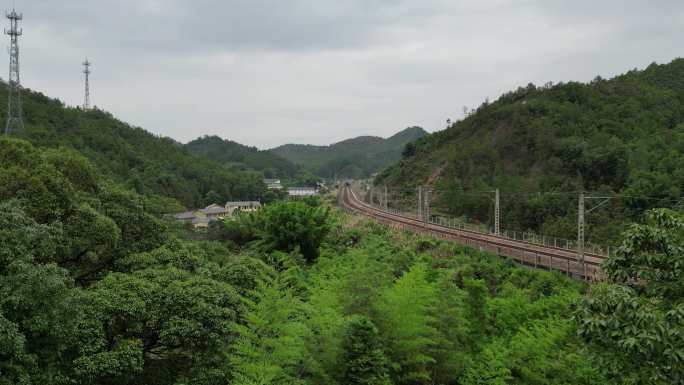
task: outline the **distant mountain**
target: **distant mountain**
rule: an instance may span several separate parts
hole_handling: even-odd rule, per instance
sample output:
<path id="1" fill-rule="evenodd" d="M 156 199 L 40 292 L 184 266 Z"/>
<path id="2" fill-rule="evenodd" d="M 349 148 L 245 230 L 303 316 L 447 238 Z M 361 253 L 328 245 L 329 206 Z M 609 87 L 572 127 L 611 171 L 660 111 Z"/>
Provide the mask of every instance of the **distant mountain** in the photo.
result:
<path id="1" fill-rule="evenodd" d="M 301 171 L 301 167 L 269 151 L 261 151 L 254 147 L 249 147 L 233 141 L 223 139 L 217 136 L 204 136 L 186 144 L 185 147 L 191 154 L 204 157 L 216 162 L 218 162 L 242 169 L 249 169 L 262 171 L 265 177 L 270 178 L 293 178 Z"/>
<path id="2" fill-rule="evenodd" d="M 346 140 L 327 146 L 319 146 L 295 144 L 289 144 L 274 148 L 270 152 L 301 166 L 321 177 L 328 178 L 337 177 L 363 178 L 381 170 L 399 160 L 406 145 L 427 135 L 426 131 L 419 127 L 410 127 L 387 139 L 373 136 L 363 136 Z"/>

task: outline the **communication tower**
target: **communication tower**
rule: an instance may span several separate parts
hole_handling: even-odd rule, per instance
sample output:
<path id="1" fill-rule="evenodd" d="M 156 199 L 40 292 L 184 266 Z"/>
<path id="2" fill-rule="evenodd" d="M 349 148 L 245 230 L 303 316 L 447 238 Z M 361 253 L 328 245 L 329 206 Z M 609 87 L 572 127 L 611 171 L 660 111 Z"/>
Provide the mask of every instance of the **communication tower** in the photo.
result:
<path id="1" fill-rule="evenodd" d="M 4 30 L 4 33 L 10 37 L 10 45 L 9 49 L 10 59 L 10 63 L 8 85 L 8 106 L 5 133 L 9 135 L 13 132 L 19 131 L 23 129 L 23 116 L 21 98 L 20 68 L 19 61 L 19 51 L 18 38 L 23 34 L 23 30 L 19 28 L 19 23 L 23 18 L 23 14 L 17 13 L 14 9 L 10 12 L 6 12 L 6 16 L 10 21 L 10 28 Z"/>
<path id="2" fill-rule="evenodd" d="M 91 72 L 90 68 L 92 64 L 86 57 L 86 59 L 83 63 L 84 69 L 83 73 L 85 74 L 85 94 L 83 108 L 85 110 L 89 110 L 90 108 L 90 96 L 89 77 L 91 73 Z"/>

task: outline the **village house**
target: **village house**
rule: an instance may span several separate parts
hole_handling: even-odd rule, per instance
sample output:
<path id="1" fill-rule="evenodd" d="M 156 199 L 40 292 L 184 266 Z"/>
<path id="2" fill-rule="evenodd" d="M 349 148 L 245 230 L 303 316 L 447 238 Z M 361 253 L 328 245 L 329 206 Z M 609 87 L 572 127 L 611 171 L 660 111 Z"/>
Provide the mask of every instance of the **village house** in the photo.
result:
<path id="1" fill-rule="evenodd" d="M 222 206 L 214 204 L 209 206 L 204 209 L 198 210 L 211 220 L 214 219 L 222 219 L 232 214 L 232 211 L 225 206 Z"/>
<path id="2" fill-rule="evenodd" d="M 190 223 L 196 229 L 208 227 L 210 222 L 218 220 L 223 220 L 233 216 L 237 211 L 244 212 L 253 212 L 259 209 L 261 206 L 260 202 L 256 201 L 241 201 L 237 202 L 228 202 L 223 206 L 217 204 L 213 204 L 202 209 L 174 214 L 168 216 L 180 222 Z"/>

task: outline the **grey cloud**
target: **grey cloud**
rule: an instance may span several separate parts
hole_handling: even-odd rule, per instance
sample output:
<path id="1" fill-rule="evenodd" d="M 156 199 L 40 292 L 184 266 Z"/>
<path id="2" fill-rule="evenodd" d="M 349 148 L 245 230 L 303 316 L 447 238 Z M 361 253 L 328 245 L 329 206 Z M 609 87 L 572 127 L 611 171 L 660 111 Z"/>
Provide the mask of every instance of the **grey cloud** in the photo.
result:
<path id="1" fill-rule="evenodd" d="M 92 81 L 94 102 L 125 120 L 158 133 L 185 141 L 204 134 L 214 134 L 264 148 L 287 142 L 327 143 L 360 134 L 388 135 L 414 123 L 430 130 L 442 129 L 446 118 L 459 119 L 462 105 L 474 106 L 522 84 L 590 79 L 599 74 L 605 78 L 654 61 L 665 62 L 681 55 L 681 37 L 684 32 L 684 3 L 678 0 L 575 0 L 344 0 L 102 0 L 18 1 L 17 6 L 25 14 L 22 53 L 23 83 L 72 104 L 82 103 L 81 61 L 87 54 L 95 63 Z"/>
<path id="2" fill-rule="evenodd" d="M 203 0 L 191 1 L 169 0 L 116 1 L 106 0 L 97 2 L 71 1 L 55 6 L 50 0 L 27 4 L 26 11 L 36 22 L 49 24 L 56 35 L 92 45 L 103 44 L 110 47 L 180 53 L 208 51 L 216 52 L 242 50 L 267 51 L 308 51 L 366 47 L 383 42 L 383 30 L 389 26 L 399 23 L 429 22 L 430 18 L 445 10 L 438 1 L 362 0 L 330 1 L 295 0 L 241 0 L 223 1 Z M 97 40 L 88 38 L 95 29 L 105 32 Z"/>

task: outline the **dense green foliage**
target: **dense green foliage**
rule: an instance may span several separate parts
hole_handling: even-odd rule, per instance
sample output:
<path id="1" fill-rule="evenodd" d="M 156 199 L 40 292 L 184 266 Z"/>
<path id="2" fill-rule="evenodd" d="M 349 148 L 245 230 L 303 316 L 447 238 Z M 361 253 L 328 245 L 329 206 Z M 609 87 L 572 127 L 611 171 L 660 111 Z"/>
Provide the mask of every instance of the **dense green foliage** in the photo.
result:
<path id="1" fill-rule="evenodd" d="M 579 296 L 579 284 L 559 275 L 525 270 L 503 260 L 445 242 L 418 238 L 330 211 L 316 200 L 274 204 L 206 233 L 215 240 L 183 240 L 172 223 L 163 223 L 150 213 L 149 199 L 105 178 L 83 156 L 72 150 L 41 149 L 19 140 L 2 137 L 0 145 L 0 384 L 195 384 L 202 385 L 225 384 L 427 384 L 536 383 L 585 384 L 603 383 L 600 375 L 577 344 L 574 322 L 565 316 Z"/>
<path id="2" fill-rule="evenodd" d="M 191 155 L 182 145 L 170 139 L 156 136 L 140 128 L 133 127 L 116 119 L 109 114 L 100 110 L 83 111 L 77 108 L 65 107 L 61 101 L 49 98 L 40 93 L 22 90 L 26 129 L 16 134 L 20 137 L 26 139 L 36 146 L 57 149 L 64 147 L 74 149 L 89 159 L 100 173 L 146 196 L 155 196 L 159 209 L 165 212 L 180 210 L 178 202 L 187 207 L 203 207 L 217 199 L 221 201 L 244 199 L 258 199 L 265 191 L 260 172 L 244 171 L 200 157 Z M 7 107 L 5 85 L 0 85 L 0 115 L 4 116 Z"/>
<path id="3" fill-rule="evenodd" d="M 316 198 L 285 203 L 281 201 L 268 206 L 257 213 L 244 213 L 238 221 L 217 221 L 210 224 L 209 237 L 213 240 L 229 241 L 232 245 L 245 245 L 251 242 L 254 248 L 264 252 L 280 251 L 286 253 L 296 252 L 301 254 L 306 261 L 310 263 L 315 261 L 319 254 L 319 249 L 321 244 L 330 230 L 329 215 L 328 209 L 322 207 Z"/>
<path id="4" fill-rule="evenodd" d="M 315 207 L 303 202 L 282 203 L 282 202 L 267 207 L 258 214 L 258 224 L 257 233 L 262 241 L 269 249 L 278 250 L 289 253 L 295 251 L 300 252 L 307 262 L 312 262 L 318 257 L 320 246 L 329 230 L 328 217 L 328 211 L 320 207 Z"/>
<path id="5" fill-rule="evenodd" d="M 0 384 L 161 384 L 182 383 L 191 378 L 200 384 L 226 377 L 221 368 L 223 353 L 232 336 L 225 331 L 245 311 L 241 297 L 233 286 L 215 277 L 223 265 L 211 261 L 204 249 L 174 240 L 159 220 L 149 212 L 150 200 L 103 178 L 87 160 L 73 150 L 40 150 L 23 141 L 2 137 L 0 141 L 0 304 Z"/>
<path id="6" fill-rule="evenodd" d="M 420 127 L 410 127 L 386 139 L 377 137 L 365 136 L 347 140 L 327 146 L 320 146 L 288 144 L 269 150 L 279 156 L 299 165 L 323 178 L 366 178 L 372 174 L 379 171 L 397 161 L 401 158 L 401 153 L 407 144 L 428 134 Z"/>
<path id="7" fill-rule="evenodd" d="M 216 136 L 204 136 L 186 144 L 185 148 L 192 154 L 235 167 L 250 170 L 261 170 L 265 178 L 277 178 L 287 180 L 305 181 L 312 178 L 301 167 L 269 151 L 261 151 L 254 147 L 245 146 L 233 141 L 222 139 Z"/>
<path id="8" fill-rule="evenodd" d="M 22 254 L 32 254 L 41 261 L 52 261 L 68 269 L 77 280 L 88 280 L 96 278 L 111 269 L 117 260 L 129 254 L 149 250 L 161 245 L 165 239 L 162 225 L 156 217 L 149 213 L 150 200 L 104 180 L 84 158 L 74 151 L 62 150 L 38 150 L 26 142 L 2 137 L 0 141 L 0 196 L 7 218 L 6 229 L 10 230 L 16 226 L 26 226 L 37 231 L 40 237 L 31 242 L 40 241 L 44 247 L 28 248 Z M 17 239 L 7 236 L 8 243 L 22 245 L 34 233 L 30 232 Z M 5 262 L 13 262 L 10 257 Z"/>
<path id="9" fill-rule="evenodd" d="M 627 232 L 618 253 L 605 264 L 605 271 L 610 280 L 608 284 L 595 286 L 581 304 L 576 316 L 579 322 L 581 335 L 591 344 L 597 359 L 608 376 L 620 384 L 678 384 L 684 381 L 684 216 L 665 210 L 649 211 L 646 223 L 632 226 Z"/>
<path id="10" fill-rule="evenodd" d="M 606 382 L 579 344 L 574 323 L 567 315 L 580 296 L 578 283 L 555 274 L 534 272 L 515 267 L 511 263 L 448 243 L 416 238 L 371 224 L 349 224 L 346 220 L 335 225 L 321 246 L 321 255 L 313 264 L 303 265 L 297 252 L 288 256 L 277 251 L 264 259 L 277 272 L 259 281 L 250 296 L 247 324 L 238 327 L 240 336 L 231 356 L 236 384 L 446 384 L 601 384 Z M 254 234 L 252 221 L 264 220 L 245 215 L 236 230 Z M 249 250 L 264 252 L 257 241 L 244 241 L 243 245 Z M 284 205 L 273 210 L 289 212 Z"/>
<path id="11" fill-rule="evenodd" d="M 365 317 L 360 316 L 349 321 L 347 328 L 348 328 L 343 340 L 343 355 L 340 359 L 344 366 L 340 382 L 349 385 L 390 385 L 387 366 L 387 361 L 382 348 L 382 341 L 379 337 L 378 331 L 372 321 Z"/>
<path id="12" fill-rule="evenodd" d="M 602 196 L 619 194 L 623 196 L 589 215 L 589 241 L 604 242 L 616 240 L 628 223 L 638 220 L 645 209 L 656 207 L 670 207 L 683 196 L 684 186 L 684 81 L 684 58 L 665 65 L 652 65 L 642 71 L 634 70 L 610 80 L 598 78 L 588 84 L 572 82 L 538 87 L 531 84 L 503 95 L 493 103 L 485 103 L 467 117 L 443 131 L 424 137 L 406 148 L 403 159 L 380 175 L 376 183 L 385 183 L 408 199 L 418 185 L 430 185 L 434 190 L 433 211 L 492 224 L 493 210 L 490 194 L 471 194 L 500 188 L 502 192 L 502 226 L 507 229 L 533 231 L 572 239 L 576 227 L 577 191 L 586 190 Z"/>

